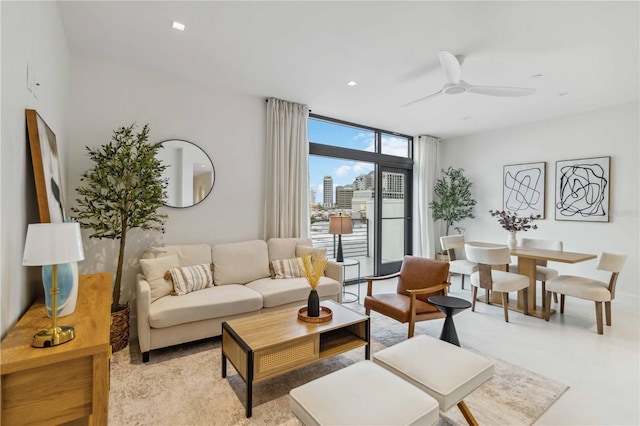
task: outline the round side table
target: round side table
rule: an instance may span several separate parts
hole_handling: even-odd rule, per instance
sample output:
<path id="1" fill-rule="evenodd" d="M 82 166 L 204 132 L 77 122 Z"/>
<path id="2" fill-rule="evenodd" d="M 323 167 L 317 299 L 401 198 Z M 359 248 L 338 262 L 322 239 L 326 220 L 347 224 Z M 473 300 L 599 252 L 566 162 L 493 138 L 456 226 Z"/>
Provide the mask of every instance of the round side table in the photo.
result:
<path id="1" fill-rule="evenodd" d="M 437 307 L 442 313 L 446 314 L 446 316 L 442 331 L 440 336 L 440 340 L 446 341 L 455 345 L 460 346 L 460 345 L 453 320 L 453 316 L 462 311 L 471 307 L 471 303 L 468 301 L 460 298 L 448 296 L 430 296 L 427 301 Z"/>

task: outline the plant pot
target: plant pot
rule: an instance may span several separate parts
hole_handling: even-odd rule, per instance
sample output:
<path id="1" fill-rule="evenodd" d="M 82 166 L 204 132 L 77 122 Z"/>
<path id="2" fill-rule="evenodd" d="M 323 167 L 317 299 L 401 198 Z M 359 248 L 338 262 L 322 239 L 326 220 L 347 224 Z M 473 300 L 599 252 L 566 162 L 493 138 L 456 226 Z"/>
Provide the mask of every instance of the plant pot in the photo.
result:
<path id="1" fill-rule="evenodd" d="M 436 253 L 435 260 L 445 262 L 450 262 L 449 255 L 445 253 Z"/>
<path id="2" fill-rule="evenodd" d="M 312 289 L 309 294 L 307 308 L 307 316 L 312 317 L 320 317 L 320 310 L 319 297 L 317 291 L 314 289 Z"/>
<path id="3" fill-rule="evenodd" d="M 130 304 L 130 301 L 126 305 L 120 306 L 120 310 L 111 313 L 111 318 L 112 322 L 110 328 L 110 340 L 112 347 L 112 354 L 123 349 L 128 345 L 129 337 Z"/>

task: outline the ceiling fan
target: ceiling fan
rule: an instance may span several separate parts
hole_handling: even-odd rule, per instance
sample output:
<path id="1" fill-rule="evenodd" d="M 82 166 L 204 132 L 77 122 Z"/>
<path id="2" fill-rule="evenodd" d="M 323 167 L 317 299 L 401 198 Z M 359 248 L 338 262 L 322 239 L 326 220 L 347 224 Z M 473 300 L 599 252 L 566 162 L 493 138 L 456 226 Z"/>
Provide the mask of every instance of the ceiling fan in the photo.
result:
<path id="1" fill-rule="evenodd" d="M 443 94 L 453 95 L 465 93 L 465 92 L 492 96 L 505 97 L 515 97 L 526 96 L 535 93 L 535 89 L 527 88 L 506 87 L 494 86 L 473 86 L 460 79 L 461 71 L 461 65 L 464 60 L 464 56 L 460 55 L 456 56 L 447 51 L 441 50 L 438 55 L 441 67 L 445 75 L 447 82 L 439 91 L 424 97 L 414 100 L 402 106 L 405 107 L 425 100 L 438 95 Z"/>

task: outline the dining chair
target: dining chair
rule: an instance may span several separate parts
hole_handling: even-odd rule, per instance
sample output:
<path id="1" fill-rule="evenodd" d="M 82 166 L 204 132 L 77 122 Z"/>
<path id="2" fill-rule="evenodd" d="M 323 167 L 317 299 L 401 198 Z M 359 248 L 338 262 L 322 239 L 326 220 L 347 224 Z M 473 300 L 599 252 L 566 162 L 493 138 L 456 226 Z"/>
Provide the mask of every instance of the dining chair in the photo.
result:
<path id="1" fill-rule="evenodd" d="M 457 273 L 461 275 L 461 288 L 464 289 L 464 281 L 465 275 L 469 275 L 469 276 L 478 270 L 477 264 L 462 257 L 458 258 L 458 254 L 465 251 L 461 250 L 456 251 L 456 248 L 460 249 L 464 248 L 465 239 L 463 235 L 454 235 L 450 236 L 444 236 L 440 237 L 441 248 L 449 255 L 449 269 L 450 273 Z"/>
<path id="2" fill-rule="evenodd" d="M 511 259 L 510 254 L 510 250 L 507 246 L 493 247 L 486 247 L 469 243 L 465 243 L 465 252 L 468 260 L 478 263 L 478 271 L 471 274 L 472 296 L 472 311 L 475 311 L 475 306 L 478 288 L 482 288 L 486 290 L 486 296 L 487 304 L 491 303 L 490 292 L 494 291 L 502 293 L 502 300 L 505 322 L 509 322 L 508 317 L 508 306 L 509 300 L 508 293 L 523 290 L 523 314 L 528 315 L 528 295 L 529 277 L 520 274 L 492 269 L 491 265 L 508 265 Z"/>
<path id="3" fill-rule="evenodd" d="M 447 290 L 450 285 L 448 281 L 449 264 L 431 259 L 406 255 L 403 260 L 400 271 L 393 274 L 377 277 L 367 277 L 367 294 L 364 300 L 365 311 L 367 316 L 373 310 L 403 323 L 409 323 L 408 330 L 408 339 L 414 336 L 415 322 L 443 318 L 447 316 L 428 302 L 427 298 L 434 295 L 447 295 Z M 398 277 L 396 292 L 373 294 L 373 283 Z"/>
<path id="4" fill-rule="evenodd" d="M 542 305 L 543 309 L 546 305 L 546 282 L 550 279 L 554 278 L 558 276 L 558 270 L 547 267 L 547 260 L 536 260 L 536 280 L 541 282 Z M 563 242 L 558 240 L 533 239 L 529 238 L 521 238 L 518 243 L 518 248 L 531 248 L 548 250 L 563 251 Z M 509 272 L 518 272 L 518 264 L 509 264 Z M 556 293 L 554 293 L 554 302 L 558 302 Z"/>
<path id="5" fill-rule="evenodd" d="M 608 283 L 590 278 L 568 275 L 562 275 L 547 281 L 545 297 L 547 301 L 545 312 L 545 320 L 549 322 L 550 312 L 550 305 L 551 293 L 554 292 L 561 294 L 560 305 L 560 313 L 564 314 L 565 297 L 566 295 L 595 302 L 597 329 L 597 334 L 603 334 L 602 302 L 605 306 L 606 324 L 611 327 L 611 302 L 615 297 L 615 289 L 618 276 L 624 265 L 628 254 L 603 252 L 596 269 L 611 272 L 611 276 Z"/>

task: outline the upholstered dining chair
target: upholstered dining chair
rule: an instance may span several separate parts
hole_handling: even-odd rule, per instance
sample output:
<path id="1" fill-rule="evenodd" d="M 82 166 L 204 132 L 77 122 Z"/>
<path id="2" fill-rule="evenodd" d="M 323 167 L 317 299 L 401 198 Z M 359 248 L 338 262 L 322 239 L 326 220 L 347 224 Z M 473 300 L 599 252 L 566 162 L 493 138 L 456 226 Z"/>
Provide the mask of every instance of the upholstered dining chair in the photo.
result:
<path id="1" fill-rule="evenodd" d="M 470 275 L 477 271 L 477 264 L 459 256 L 458 253 L 464 253 L 464 245 L 465 241 L 463 235 L 453 235 L 451 236 L 444 236 L 440 237 L 441 248 L 448 254 L 450 267 L 449 268 L 450 273 L 457 273 L 461 275 L 461 288 L 464 289 L 464 281 L 465 275 Z"/>
<path id="2" fill-rule="evenodd" d="M 547 267 L 547 260 L 536 260 L 536 280 L 541 282 L 542 305 L 543 309 L 546 305 L 546 281 L 547 281 L 558 276 L 558 271 L 554 269 Z M 563 251 L 563 242 L 556 240 L 547 240 L 541 239 L 521 238 L 518 243 L 518 248 L 532 248 L 548 250 Z M 509 264 L 509 272 L 518 273 L 518 264 Z M 554 299 L 557 304 L 557 294 L 554 293 Z"/>
<path id="3" fill-rule="evenodd" d="M 444 314 L 427 301 L 428 297 L 435 295 L 447 295 L 447 290 L 450 284 L 447 280 L 449 272 L 449 264 L 431 259 L 406 255 L 403 260 L 400 271 L 398 273 L 377 277 L 367 277 L 367 294 L 364 301 L 365 310 L 367 315 L 373 310 L 402 323 L 408 323 L 408 339 L 414 336 L 415 322 L 441 318 L 446 318 Z M 397 287 L 395 293 L 373 293 L 373 283 L 397 277 Z"/>
<path id="4" fill-rule="evenodd" d="M 526 316 L 528 313 L 528 294 L 529 278 L 526 276 L 506 271 L 494 270 L 490 267 L 493 265 L 508 265 L 510 261 L 510 251 L 507 246 L 493 247 L 484 247 L 484 246 L 466 243 L 465 248 L 466 257 L 470 260 L 478 264 L 478 271 L 471 274 L 472 296 L 472 311 L 475 311 L 475 306 L 478 288 L 482 288 L 486 290 L 486 296 L 487 304 L 490 304 L 491 300 L 490 293 L 493 291 L 502 293 L 502 300 L 505 322 L 509 322 L 508 315 L 508 293 L 523 290 L 523 311 Z"/>
<path id="5" fill-rule="evenodd" d="M 602 252 L 597 268 L 599 270 L 611 272 L 611 276 L 608 283 L 589 278 L 569 275 L 561 275 L 548 281 L 546 285 L 546 300 L 545 319 L 549 322 L 551 293 L 553 292 L 561 294 L 560 307 L 560 314 L 564 313 L 565 295 L 595 302 L 597 330 L 597 334 L 603 334 L 602 302 L 605 304 L 606 324 L 611 327 L 611 302 L 615 297 L 615 289 L 618 276 L 626 261 L 627 254 L 621 253 L 614 253 Z"/>

